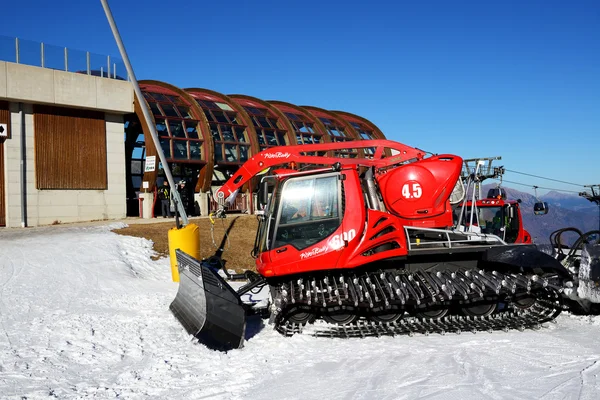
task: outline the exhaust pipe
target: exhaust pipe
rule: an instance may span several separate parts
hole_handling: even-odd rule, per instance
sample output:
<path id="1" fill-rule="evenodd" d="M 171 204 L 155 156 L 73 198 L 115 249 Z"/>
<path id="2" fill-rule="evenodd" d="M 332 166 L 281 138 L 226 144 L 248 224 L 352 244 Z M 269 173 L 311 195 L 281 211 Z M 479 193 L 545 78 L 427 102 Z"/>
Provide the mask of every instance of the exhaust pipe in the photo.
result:
<path id="1" fill-rule="evenodd" d="M 381 209 L 379 201 L 377 194 L 377 189 L 375 185 L 373 168 L 369 168 L 365 174 L 365 179 L 367 186 L 367 191 L 371 209 L 377 210 Z"/>

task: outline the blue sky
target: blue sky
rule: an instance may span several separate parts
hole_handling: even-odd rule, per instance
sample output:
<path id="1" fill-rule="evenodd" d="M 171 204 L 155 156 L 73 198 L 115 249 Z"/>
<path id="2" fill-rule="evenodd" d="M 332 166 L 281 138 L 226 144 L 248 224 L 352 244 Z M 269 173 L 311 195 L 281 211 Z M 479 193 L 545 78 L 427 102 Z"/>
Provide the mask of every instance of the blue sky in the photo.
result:
<path id="1" fill-rule="evenodd" d="M 499 156 L 506 169 L 578 184 L 600 184 L 600 1 L 370 1 L 232 1 L 224 2 L 108 0 L 138 79 L 157 79 L 182 87 L 202 87 L 228 94 L 240 93 L 267 99 L 357 113 L 378 125 L 388 138 L 435 153 L 453 153 L 465 158 Z M 0 25 L 0 34 L 103 54 L 120 55 L 99 1 L 52 1 L 32 0 L 2 4 L 3 15 L 10 15 Z M 504 180 L 577 192 L 583 188 L 508 172 Z M 520 190 L 531 191 L 529 186 L 506 184 Z"/>

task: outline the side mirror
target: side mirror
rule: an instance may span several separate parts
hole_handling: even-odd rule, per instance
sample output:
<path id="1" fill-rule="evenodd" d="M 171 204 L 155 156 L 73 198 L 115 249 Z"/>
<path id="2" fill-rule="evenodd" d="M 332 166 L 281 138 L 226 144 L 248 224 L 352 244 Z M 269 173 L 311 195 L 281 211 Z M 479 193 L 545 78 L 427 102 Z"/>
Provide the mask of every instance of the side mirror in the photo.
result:
<path id="1" fill-rule="evenodd" d="M 547 202 L 536 202 L 534 205 L 534 214 L 537 215 L 544 215 L 548 213 L 549 207 Z"/>
<path id="2" fill-rule="evenodd" d="M 515 211 L 514 207 L 510 206 L 509 206 L 507 210 L 509 218 L 511 219 L 515 218 Z"/>
<path id="3" fill-rule="evenodd" d="M 264 208 L 268 202 L 269 198 L 268 194 L 268 182 L 266 181 L 261 181 L 259 185 L 258 197 L 258 201 L 260 205 Z"/>

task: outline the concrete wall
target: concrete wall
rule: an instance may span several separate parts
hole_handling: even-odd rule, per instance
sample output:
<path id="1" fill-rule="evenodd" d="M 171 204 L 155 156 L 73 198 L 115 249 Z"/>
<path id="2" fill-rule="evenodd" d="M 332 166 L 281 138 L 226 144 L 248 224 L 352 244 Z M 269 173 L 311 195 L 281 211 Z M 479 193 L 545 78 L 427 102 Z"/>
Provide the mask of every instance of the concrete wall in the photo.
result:
<path id="1" fill-rule="evenodd" d="M 22 104 L 25 123 L 25 142 L 26 154 L 25 165 L 26 175 L 24 180 L 25 184 L 26 202 L 25 208 L 21 207 L 23 199 L 21 165 L 21 121 L 18 103 L 10 103 L 12 131 L 12 138 L 5 142 L 5 173 L 7 178 L 5 182 L 7 198 L 6 211 L 6 227 L 34 226 L 86 221 L 120 219 L 126 216 L 125 157 L 123 139 L 123 115 L 105 114 L 107 142 L 107 158 L 108 190 L 36 190 L 35 181 L 33 108 L 32 104 Z M 23 209 L 27 218 L 23 221 Z"/>
<path id="2" fill-rule="evenodd" d="M 4 98 L 15 101 L 93 109 L 117 113 L 134 113 L 133 104 L 134 94 L 132 85 L 130 82 L 44 68 L 0 61 L 0 99 Z"/>
<path id="3" fill-rule="evenodd" d="M 9 107 L 11 114 L 11 139 L 5 140 L 5 190 L 7 201 L 5 209 L 6 215 L 6 227 L 15 227 L 22 226 L 21 219 L 21 202 L 22 198 L 21 175 L 21 119 L 18 104 L 10 102 Z M 34 154 L 33 147 L 29 148 L 27 146 L 33 146 L 33 137 L 25 135 L 26 157 L 25 171 L 28 176 L 34 176 L 33 166 L 34 164 Z M 33 126 L 32 105 L 24 105 L 23 112 L 25 122 L 25 126 Z M 26 193 L 28 188 L 26 185 Z"/>
<path id="4" fill-rule="evenodd" d="M 130 82 L 123 81 L 0 61 L 0 100 L 8 100 L 10 104 L 12 137 L 5 142 L 5 161 L 6 227 L 33 226 L 85 221 L 120 219 L 126 217 L 126 176 L 123 114 L 133 112 L 133 88 Z M 44 104 L 104 111 L 106 125 L 108 190 L 37 190 L 35 186 L 35 152 L 34 148 L 35 128 L 33 122 L 33 104 Z M 25 155 L 25 177 L 21 172 L 22 129 L 18 103 L 21 103 L 24 121 Z M 24 194 L 22 188 L 23 182 L 25 187 Z"/>

